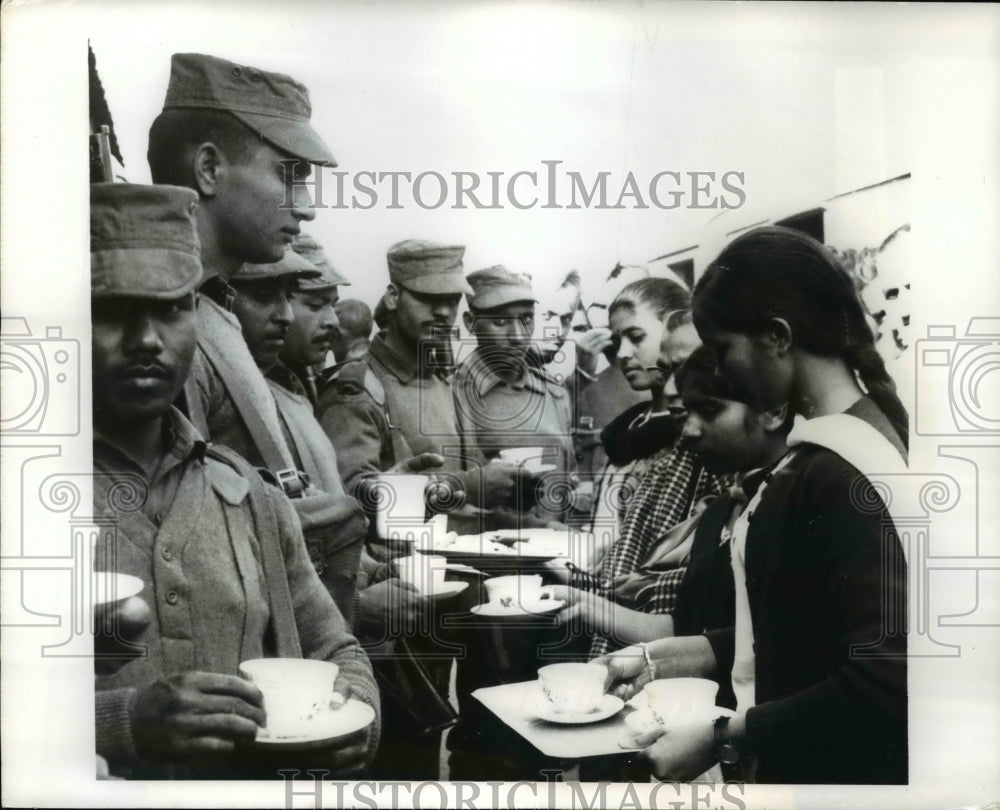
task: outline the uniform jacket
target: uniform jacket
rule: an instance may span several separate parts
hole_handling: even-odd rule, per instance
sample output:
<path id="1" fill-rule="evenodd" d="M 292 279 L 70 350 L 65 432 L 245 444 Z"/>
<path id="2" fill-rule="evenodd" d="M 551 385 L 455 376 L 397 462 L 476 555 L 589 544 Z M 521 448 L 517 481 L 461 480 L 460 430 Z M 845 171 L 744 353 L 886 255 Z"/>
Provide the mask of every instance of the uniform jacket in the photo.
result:
<path id="1" fill-rule="evenodd" d="M 456 420 L 463 439 L 463 456 L 469 464 L 483 464 L 496 457 L 501 449 L 534 446 L 545 447 L 544 462 L 556 464 L 559 470 L 575 473 L 576 465 L 570 397 L 565 387 L 561 385 L 547 372 L 529 363 L 525 364 L 523 377 L 515 383 L 507 383 L 495 374 L 483 358 L 482 352 L 478 347 L 456 371 L 453 382 Z"/>
<path id="2" fill-rule="evenodd" d="M 146 584 L 141 594 L 151 608 L 153 620 L 139 642 L 147 646 L 146 655 L 96 681 L 97 750 L 117 771 L 156 778 L 176 775 L 176 770 L 138 760 L 130 733 L 129 706 L 136 689 L 167 675 L 192 670 L 237 674 L 240 661 L 275 654 L 282 640 L 272 638 L 268 590 L 261 563 L 261 542 L 279 542 L 292 601 L 295 623 L 303 656 L 337 663 L 351 683 L 355 696 L 379 709 L 378 694 L 368 661 L 308 560 L 295 512 L 277 489 L 270 490 L 280 536 L 259 536 L 249 502 L 251 484 L 231 467 L 205 455 L 206 445 L 192 425 L 177 410 L 170 414 L 167 452 L 154 481 L 146 481 L 142 469 L 106 440 L 94 438 L 95 515 L 114 527 L 114 544 L 99 550 L 99 567 L 137 576 Z M 140 497 L 121 499 L 131 489 Z"/>
<path id="3" fill-rule="evenodd" d="M 456 470 L 460 468 L 458 431 L 455 419 L 450 380 L 437 375 L 419 376 L 416 366 L 393 351 L 380 333 L 373 339 L 367 357 L 340 365 L 334 374 L 324 379 L 318 411 L 320 423 L 336 450 L 339 469 L 349 492 L 353 492 L 358 481 L 366 475 L 382 471 L 411 456 L 426 452 L 442 453 L 449 461 L 444 469 Z"/>

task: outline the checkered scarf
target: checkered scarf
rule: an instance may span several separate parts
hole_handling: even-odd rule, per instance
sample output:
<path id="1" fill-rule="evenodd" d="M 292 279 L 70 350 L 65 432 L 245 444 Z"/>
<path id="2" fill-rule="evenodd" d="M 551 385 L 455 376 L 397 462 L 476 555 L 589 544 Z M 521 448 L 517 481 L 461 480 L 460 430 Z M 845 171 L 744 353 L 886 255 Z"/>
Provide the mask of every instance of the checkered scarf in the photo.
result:
<path id="1" fill-rule="evenodd" d="M 705 472 L 692 453 L 676 447 L 662 450 L 654 456 L 638 487 L 626 507 L 622 522 L 621 535 L 608 551 L 597 576 L 577 574 L 571 584 L 613 600 L 612 583 L 616 577 L 634 572 L 642 565 L 665 532 L 689 516 L 693 506 L 706 496 L 724 494 L 733 483 L 733 475 L 716 475 Z M 651 596 L 642 610 L 651 613 L 670 613 L 674 606 L 678 588 L 686 570 L 686 565 L 659 574 Z M 604 654 L 618 644 L 612 639 L 595 634 L 591 648 L 591 658 Z"/>

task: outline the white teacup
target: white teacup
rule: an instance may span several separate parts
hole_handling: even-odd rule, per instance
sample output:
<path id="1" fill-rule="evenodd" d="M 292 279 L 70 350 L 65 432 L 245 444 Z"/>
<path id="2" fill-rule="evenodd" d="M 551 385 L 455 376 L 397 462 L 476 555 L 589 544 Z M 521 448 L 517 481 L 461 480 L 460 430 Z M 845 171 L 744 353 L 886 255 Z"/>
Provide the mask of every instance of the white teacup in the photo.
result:
<path id="1" fill-rule="evenodd" d="M 437 547 L 443 544 L 448 534 L 447 524 L 448 520 L 447 514 L 437 514 L 425 523 L 425 530 L 418 542 L 418 546 L 422 543 L 431 548 Z"/>
<path id="2" fill-rule="evenodd" d="M 667 678 L 652 681 L 644 686 L 648 707 L 657 722 L 668 727 L 688 724 L 697 720 L 709 713 L 714 705 L 719 683 L 712 680 L 699 678 Z"/>
<path id="3" fill-rule="evenodd" d="M 541 692 L 556 713 L 577 714 L 592 712 L 597 709 L 603 696 L 607 670 L 603 665 L 590 663 L 560 663 L 541 667 L 538 671 Z"/>
<path id="4" fill-rule="evenodd" d="M 538 602 L 542 595 L 542 575 L 508 575 L 488 579 L 484 582 L 489 602 L 494 603 L 500 603 L 505 600 L 511 600 L 511 605 L 529 605 Z"/>
<path id="5" fill-rule="evenodd" d="M 446 558 L 439 555 L 418 554 L 408 557 L 400 557 L 393 561 L 400 579 L 414 586 L 418 592 L 425 595 L 439 592 L 444 584 L 446 572 Z"/>
<path id="6" fill-rule="evenodd" d="M 271 658 L 244 661 L 239 666 L 239 673 L 258 687 L 263 695 L 267 732 L 271 737 L 293 736 L 305 732 L 312 721 L 332 710 L 339 701 L 335 696 L 334 686 L 339 669 L 337 665 L 324 661 L 305 659 Z"/>
<path id="7" fill-rule="evenodd" d="M 417 540 L 425 530 L 425 491 L 430 482 L 430 476 L 405 474 L 384 474 L 377 477 L 377 485 L 379 500 L 376 515 L 376 528 L 379 538 L 383 540 Z"/>
<path id="8" fill-rule="evenodd" d="M 525 466 L 526 469 L 536 468 L 542 465 L 545 452 L 544 448 L 540 446 L 526 447 L 510 448 L 499 451 L 499 457 L 503 460 L 512 463 Z"/>

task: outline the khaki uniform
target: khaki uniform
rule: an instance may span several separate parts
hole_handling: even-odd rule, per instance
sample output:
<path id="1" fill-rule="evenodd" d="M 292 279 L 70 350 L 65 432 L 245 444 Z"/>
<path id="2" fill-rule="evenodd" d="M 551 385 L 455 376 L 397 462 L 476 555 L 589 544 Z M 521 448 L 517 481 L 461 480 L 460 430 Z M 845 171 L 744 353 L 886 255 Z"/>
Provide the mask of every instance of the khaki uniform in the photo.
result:
<path id="1" fill-rule="evenodd" d="M 211 447 L 179 410 L 168 405 L 188 366 L 181 348 L 191 348 L 196 326 L 191 297 L 202 277 L 194 209 L 196 195 L 190 189 L 109 183 L 91 186 L 91 295 L 95 308 L 95 385 L 94 514 L 99 524 L 111 527 L 96 550 L 98 570 L 122 572 L 142 580 L 141 598 L 149 608 L 149 624 L 140 636 L 145 652 L 95 680 L 95 721 L 97 753 L 119 773 L 145 777 L 208 776 L 236 771 L 277 776 L 274 757 L 240 750 L 238 755 L 155 763 L 141 759 L 133 734 L 145 688 L 173 674 L 198 671 L 236 676 L 240 662 L 259 657 L 313 658 L 337 663 L 355 695 L 378 710 L 379 698 L 369 663 L 307 559 L 299 520 L 281 491 L 268 486 L 244 458 L 221 446 Z M 155 316 L 162 344 L 148 349 L 160 357 L 170 385 L 153 393 L 149 403 L 158 409 L 136 413 L 135 428 L 156 445 L 131 458 L 121 429 L 134 385 L 120 375 L 121 364 L 145 349 L 143 332 L 151 303 L 177 306 L 176 328 L 159 310 Z M 377 725 L 368 739 L 373 750 L 378 741 Z M 123 488 L 142 497 L 121 498 Z"/>
<path id="2" fill-rule="evenodd" d="M 445 471 L 460 470 L 460 447 L 451 382 L 437 375 L 421 378 L 415 368 L 392 350 L 381 336 L 375 336 L 366 358 L 344 364 L 323 385 L 318 409 L 320 422 L 337 453 L 338 466 L 348 491 L 352 491 L 360 477 L 386 470 L 394 464 L 416 454 L 428 452 L 439 453 L 446 457 Z"/>
<path id="3" fill-rule="evenodd" d="M 501 449 L 534 446 L 543 446 L 543 463 L 555 464 L 559 471 L 572 472 L 576 467 L 569 396 L 565 387 L 544 371 L 527 364 L 521 379 L 510 385 L 489 369 L 478 348 L 456 372 L 453 383 L 456 419 L 465 444 L 463 456 L 470 463 L 485 463 L 496 457 Z"/>
<path id="4" fill-rule="evenodd" d="M 456 472 L 461 469 L 460 450 L 450 381 L 436 374 L 421 377 L 414 363 L 397 355 L 380 335 L 374 339 L 365 358 L 343 364 L 325 375 L 320 387 L 318 418 L 337 453 L 338 465 L 348 492 L 355 492 L 361 480 L 421 453 L 437 453 L 446 457 L 445 471 Z M 454 720 L 447 699 L 454 649 L 440 644 L 438 638 L 447 632 L 438 626 L 434 635 L 418 634 L 407 638 L 405 651 L 399 660 L 377 661 L 376 668 L 384 684 L 384 743 L 370 769 L 373 778 L 419 780 L 439 778 L 440 729 Z M 408 240 L 392 246 L 387 255 L 391 282 L 401 287 L 427 295 L 460 293 L 469 290 L 461 274 L 463 247 Z M 436 623 L 437 613 L 429 616 Z"/>
<path id="5" fill-rule="evenodd" d="M 338 472 L 335 452 L 317 421 L 307 396 L 294 391 L 298 380 L 287 368 L 279 364 L 269 372 L 268 384 L 273 395 L 286 442 L 293 454 L 296 467 L 307 474 L 311 483 L 329 495 L 334 509 L 327 518 L 334 530 L 307 541 L 310 558 L 325 585 L 334 597 L 349 623 L 353 624 L 355 584 L 363 554 L 362 540 L 367 532 L 367 522 L 360 505 L 346 494 Z"/>
<path id="6" fill-rule="evenodd" d="M 175 409 L 169 418 L 170 445 L 154 480 L 147 481 L 148 497 L 140 510 L 121 512 L 114 508 L 113 490 L 117 481 L 145 479 L 141 468 L 99 435 L 94 441 L 95 514 L 105 516 L 115 524 L 114 570 L 141 578 L 147 584 L 141 595 L 152 609 L 152 623 L 141 639 L 148 652 L 111 675 L 100 677 L 96 681 L 97 747 L 117 772 L 152 778 L 181 775 L 178 770 L 138 760 L 128 728 L 128 706 L 136 690 L 166 675 L 194 669 L 236 675 L 240 661 L 276 654 L 283 640 L 273 641 L 267 582 L 261 564 L 260 542 L 249 503 L 250 484 L 236 470 L 206 455 L 206 445 L 193 426 Z M 278 489 L 269 490 L 280 536 L 265 540 L 280 544 L 302 656 L 336 662 L 351 681 L 354 696 L 379 709 L 379 698 L 368 661 L 307 560 L 296 516 Z"/>

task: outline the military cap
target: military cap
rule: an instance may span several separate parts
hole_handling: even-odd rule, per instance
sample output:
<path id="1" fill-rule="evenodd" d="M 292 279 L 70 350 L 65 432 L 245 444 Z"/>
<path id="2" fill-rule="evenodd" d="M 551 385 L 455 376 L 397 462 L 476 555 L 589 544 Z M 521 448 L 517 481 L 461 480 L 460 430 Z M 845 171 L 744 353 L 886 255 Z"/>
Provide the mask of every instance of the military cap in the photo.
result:
<path id="1" fill-rule="evenodd" d="M 120 183 L 99 183 L 90 185 L 91 298 L 129 297 L 171 300 L 183 297 L 196 289 L 202 278 L 199 240 L 194 213 L 199 196 L 191 189 L 168 185 L 140 185 Z"/>
<path id="2" fill-rule="evenodd" d="M 300 289 L 325 290 L 335 286 L 350 285 L 350 281 L 344 276 L 331 264 L 323 251 L 322 246 L 307 234 L 299 233 L 295 238 L 292 244 L 293 250 L 308 261 L 320 271 L 319 277 L 304 278 L 300 281 Z"/>
<path id="3" fill-rule="evenodd" d="M 306 87 L 288 75 L 236 64 L 227 60 L 204 54 L 185 53 L 172 55 L 170 77 L 163 110 L 174 108 L 202 108 L 228 111 L 274 146 L 293 156 L 310 162 L 337 165 L 329 148 L 310 124 L 311 106 Z"/>
<path id="4" fill-rule="evenodd" d="M 479 310 L 490 309 L 515 302 L 528 301 L 537 301 L 532 290 L 530 277 L 513 273 L 500 264 L 473 272 L 466 278 L 474 292 L 467 296 L 469 307 Z"/>
<path id="5" fill-rule="evenodd" d="M 465 247 L 456 245 L 448 246 L 421 240 L 404 240 L 391 246 L 387 254 L 389 274 L 391 282 L 414 292 L 435 295 L 472 293 L 462 273 Z"/>
<path id="6" fill-rule="evenodd" d="M 316 278 L 321 275 L 320 270 L 302 256 L 290 249 L 286 249 L 284 256 L 278 262 L 263 264 L 245 263 L 230 280 L 231 283 L 236 284 L 243 282 L 277 278 L 285 276 L 296 276 L 300 279 Z"/>

